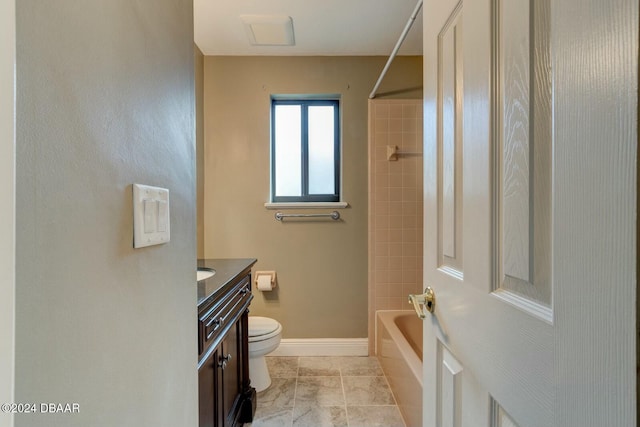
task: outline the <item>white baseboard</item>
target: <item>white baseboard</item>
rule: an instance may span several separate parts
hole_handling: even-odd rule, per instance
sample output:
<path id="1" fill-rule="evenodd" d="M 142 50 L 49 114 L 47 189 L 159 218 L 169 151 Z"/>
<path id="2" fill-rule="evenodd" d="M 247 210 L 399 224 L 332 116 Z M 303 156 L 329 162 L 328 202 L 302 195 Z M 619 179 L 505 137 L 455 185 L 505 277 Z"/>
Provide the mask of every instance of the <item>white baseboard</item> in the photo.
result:
<path id="1" fill-rule="evenodd" d="M 282 339 L 278 348 L 267 356 L 368 356 L 368 338 L 312 338 L 310 339 Z"/>

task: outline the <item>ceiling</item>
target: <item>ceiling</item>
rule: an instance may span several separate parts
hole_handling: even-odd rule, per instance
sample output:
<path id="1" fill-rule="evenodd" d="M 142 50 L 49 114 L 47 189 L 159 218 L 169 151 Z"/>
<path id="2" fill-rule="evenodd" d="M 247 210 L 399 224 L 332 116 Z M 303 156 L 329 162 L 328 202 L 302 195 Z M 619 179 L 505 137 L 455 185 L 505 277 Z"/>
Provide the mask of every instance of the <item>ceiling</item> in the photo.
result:
<path id="1" fill-rule="evenodd" d="M 417 4 L 417 0 L 194 0 L 194 41 L 205 55 L 265 56 L 299 56 L 304 55 L 337 56 L 346 55 L 350 56 L 389 55 L 394 47 Z M 295 36 L 295 46 L 251 46 L 240 15 L 285 15 L 292 17 Z M 399 51 L 399 55 L 422 55 L 422 12 L 420 12 Z"/>

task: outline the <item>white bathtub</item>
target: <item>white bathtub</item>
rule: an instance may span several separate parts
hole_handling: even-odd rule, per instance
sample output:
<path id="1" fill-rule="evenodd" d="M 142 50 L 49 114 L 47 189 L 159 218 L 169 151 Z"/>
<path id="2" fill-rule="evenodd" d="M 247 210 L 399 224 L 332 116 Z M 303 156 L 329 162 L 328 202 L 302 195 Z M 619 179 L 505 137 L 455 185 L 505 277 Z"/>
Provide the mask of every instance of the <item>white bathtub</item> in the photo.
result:
<path id="1" fill-rule="evenodd" d="M 377 311 L 376 316 L 376 353 L 394 395 L 407 427 L 422 427 L 422 320 L 417 317 L 415 311 L 410 311 Z"/>

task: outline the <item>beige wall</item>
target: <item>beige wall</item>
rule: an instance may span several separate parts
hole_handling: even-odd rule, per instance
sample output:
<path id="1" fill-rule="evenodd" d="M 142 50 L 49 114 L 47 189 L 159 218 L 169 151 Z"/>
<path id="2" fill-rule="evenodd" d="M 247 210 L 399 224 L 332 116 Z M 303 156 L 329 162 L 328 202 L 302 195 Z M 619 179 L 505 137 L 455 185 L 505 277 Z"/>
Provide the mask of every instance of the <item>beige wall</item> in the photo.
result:
<path id="1" fill-rule="evenodd" d="M 268 294 L 254 291 L 251 314 L 273 317 L 283 324 L 285 338 L 367 338 L 367 98 L 387 58 L 380 57 L 205 57 L 205 256 L 210 257 L 255 257 L 259 260 L 254 270 L 277 270 L 278 289 Z M 341 211 L 342 221 L 279 222 L 274 219 L 274 211 L 265 209 L 264 204 L 269 200 L 270 94 L 341 94 L 342 119 L 343 199 L 350 207 Z M 395 60 L 379 91 L 381 97 L 422 98 L 422 57 L 400 57 Z"/>
<path id="2" fill-rule="evenodd" d="M 14 336 L 15 314 L 15 200 L 15 156 L 14 139 L 15 135 L 14 116 L 14 93 L 15 35 L 15 0 L 1 0 L 0 5 L 0 402 L 13 402 L 14 376 L 14 361 L 15 347 Z M 13 427 L 13 415 L 0 412 L 0 427 Z"/>
<path id="3" fill-rule="evenodd" d="M 423 138 L 423 115 L 422 100 L 374 100 L 369 101 L 369 328 L 370 353 L 374 347 L 375 315 L 376 310 L 389 310 L 412 309 L 407 303 L 407 295 L 422 293 L 423 275 L 423 162 L 422 152 Z M 394 146 L 398 148 L 397 160 L 388 160 L 387 146 Z"/>
<path id="4" fill-rule="evenodd" d="M 197 426 L 196 253 L 193 13 L 191 0 L 85 1 L 59 1 L 23 0 L 17 3 L 17 231 L 16 360 L 16 402 L 79 403 L 81 413 L 62 415 L 41 414 L 17 415 L 16 426 L 114 427 L 167 426 Z M 171 204 L 171 242 L 138 250 L 132 248 L 132 182 L 169 188 Z"/>
<path id="5" fill-rule="evenodd" d="M 195 101 L 196 99 L 195 112 L 196 157 L 197 205 L 196 211 L 197 223 L 197 258 L 204 258 L 204 56 L 200 49 L 194 44 L 195 91 Z"/>

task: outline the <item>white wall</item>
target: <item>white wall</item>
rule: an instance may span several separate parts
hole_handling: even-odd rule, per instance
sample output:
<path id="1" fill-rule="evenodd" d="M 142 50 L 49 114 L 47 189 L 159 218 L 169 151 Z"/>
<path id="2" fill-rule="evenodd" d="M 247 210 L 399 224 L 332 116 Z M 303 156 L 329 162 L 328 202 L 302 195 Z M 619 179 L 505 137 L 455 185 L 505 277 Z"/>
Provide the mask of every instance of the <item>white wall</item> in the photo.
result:
<path id="1" fill-rule="evenodd" d="M 15 263 L 15 180 L 14 176 L 15 166 L 15 144 L 14 103 L 15 87 L 14 76 L 15 54 L 15 0 L 1 0 L 0 5 L 0 403 L 13 401 L 15 343 L 14 339 Z M 0 412 L 0 427 L 13 427 L 13 416 Z"/>
<path id="2" fill-rule="evenodd" d="M 16 3 L 17 98 L 16 103 L 16 268 L 15 401 L 20 402 L 79 403 L 81 413 L 15 415 L 16 427 L 196 427 L 198 419 L 197 359 L 196 218 L 193 21 L 192 0 L 55 0 L 21 0 Z M 162 245 L 133 250 L 132 182 L 169 188 L 171 204 L 171 242 Z"/>

